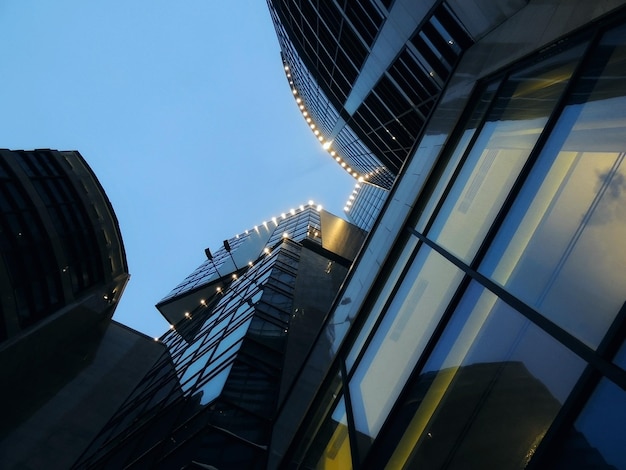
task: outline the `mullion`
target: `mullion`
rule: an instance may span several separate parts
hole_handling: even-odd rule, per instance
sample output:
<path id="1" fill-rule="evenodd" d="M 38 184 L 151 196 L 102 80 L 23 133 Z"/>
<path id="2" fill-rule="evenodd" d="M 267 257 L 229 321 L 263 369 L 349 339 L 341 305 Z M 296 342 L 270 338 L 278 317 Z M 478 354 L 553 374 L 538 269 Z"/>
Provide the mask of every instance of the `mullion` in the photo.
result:
<path id="1" fill-rule="evenodd" d="M 408 229 L 426 244 L 460 269 L 485 288 L 493 293 L 501 300 L 565 346 L 588 363 L 592 365 L 604 375 L 608 377 L 626 391 L 626 372 L 601 357 L 591 348 L 535 310 L 494 282 L 474 269 L 428 238 L 413 229 Z"/>

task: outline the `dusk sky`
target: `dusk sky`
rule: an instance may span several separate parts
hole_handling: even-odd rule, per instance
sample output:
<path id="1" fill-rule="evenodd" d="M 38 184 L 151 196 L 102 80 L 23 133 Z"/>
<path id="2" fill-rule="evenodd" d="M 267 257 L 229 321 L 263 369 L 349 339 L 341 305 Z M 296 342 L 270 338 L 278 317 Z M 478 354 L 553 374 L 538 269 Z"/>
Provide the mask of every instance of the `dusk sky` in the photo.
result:
<path id="1" fill-rule="evenodd" d="M 78 0 L 6 0 L 0 3 L 0 77 L 0 148 L 17 149 L 47 148 L 79 151 L 93 169 L 110 199 L 118 217 L 126 250 L 131 278 L 114 318 L 150 336 L 160 336 L 169 326 L 153 306 L 204 260 L 204 247 L 218 248 L 222 241 L 311 199 L 339 216 L 355 182 L 323 149 L 302 118 L 282 70 L 278 44 L 265 0 L 187 0 L 183 1 L 145 0 L 90 2 Z"/>

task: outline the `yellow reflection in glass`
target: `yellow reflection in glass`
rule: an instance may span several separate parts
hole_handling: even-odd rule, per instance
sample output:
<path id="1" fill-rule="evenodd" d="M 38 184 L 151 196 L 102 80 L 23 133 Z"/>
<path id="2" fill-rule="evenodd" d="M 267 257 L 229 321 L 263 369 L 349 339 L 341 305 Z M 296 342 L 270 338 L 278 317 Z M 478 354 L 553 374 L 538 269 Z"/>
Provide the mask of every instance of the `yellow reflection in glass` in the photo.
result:
<path id="1" fill-rule="evenodd" d="M 343 470 L 352 468 L 350 445 L 348 434 L 348 430 L 347 425 L 339 423 L 332 436 L 328 444 L 316 466 L 316 469 L 321 470 Z"/>
<path id="2" fill-rule="evenodd" d="M 387 465 L 386 469 L 403 469 L 415 449 L 419 446 L 423 440 L 429 437 L 425 431 L 438 408 L 443 401 L 455 377 L 471 347 L 479 334 L 497 299 L 495 295 L 487 291 L 478 300 L 461 333 L 443 362 L 441 369 L 437 374 L 423 400 Z"/>

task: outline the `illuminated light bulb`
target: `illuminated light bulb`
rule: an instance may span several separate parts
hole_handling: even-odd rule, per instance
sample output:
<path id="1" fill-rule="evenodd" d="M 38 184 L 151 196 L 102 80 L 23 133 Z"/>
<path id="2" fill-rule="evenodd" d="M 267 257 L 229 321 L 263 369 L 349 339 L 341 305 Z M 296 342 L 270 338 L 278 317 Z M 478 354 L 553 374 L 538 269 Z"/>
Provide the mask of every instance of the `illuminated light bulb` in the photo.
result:
<path id="1" fill-rule="evenodd" d="M 185 312 L 184 315 L 186 318 L 190 318 L 190 314 L 189 312 Z"/>
<path id="2" fill-rule="evenodd" d="M 309 123 L 311 122 L 311 118 L 307 118 L 306 120 L 308 124 Z"/>
<path id="3" fill-rule="evenodd" d="M 266 247 L 265 249 L 264 247 L 264 253 L 269 254 L 270 254 L 270 249 Z"/>
<path id="4" fill-rule="evenodd" d="M 252 261 L 249 261 L 248 263 L 249 267 L 253 267 L 253 265 Z"/>
<path id="5" fill-rule="evenodd" d="M 306 116 L 304 117 L 308 116 L 308 112 L 306 110 L 302 112 L 303 116 Z"/>
<path id="6" fill-rule="evenodd" d="M 239 238 L 239 234 L 236 234 L 235 237 L 236 238 L 238 239 Z"/>
<path id="7" fill-rule="evenodd" d="M 364 183 L 364 178 L 363 177 L 359 177 L 358 180 L 358 181 L 362 183 L 363 181 Z"/>
<path id="8" fill-rule="evenodd" d="M 253 228 L 254 230 L 258 232 L 258 227 L 255 225 Z"/>
<path id="9" fill-rule="evenodd" d="M 154 337 L 154 341 L 157 341 L 158 343 L 159 339 L 158 337 Z"/>
<path id="10" fill-rule="evenodd" d="M 297 97 L 299 98 L 296 98 L 296 101 L 299 105 L 301 102 L 301 98 Z"/>
<path id="11" fill-rule="evenodd" d="M 291 208 L 293 209 L 289 209 L 291 210 L 289 211 L 291 215 L 295 215 L 296 211 L 295 213 L 295 209 Z"/>
<path id="12" fill-rule="evenodd" d="M 350 201 L 349 200 L 346 204 L 347 206 L 351 206 L 353 203 Z"/>
<path id="13" fill-rule="evenodd" d="M 322 210 L 323 209 L 322 205 L 317 205 L 316 209 L 318 212 Z"/>
<path id="14" fill-rule="evenodd" d="M 304 110 L 304 105 L 300 104 L 299 107 L 301 110 Z"/>
<path id="15" fill-rule="evenodd" d="M 272 217 L 272 222 L 276 225 L 278 224 L 277 219 L 276 217 Z"/>
<path id="16" fill-rule="evenodd" d="M 449 45 L 453 45 L 454 43 L 454 41 L 453 40 L 449 40 L 448 43 Z"/>
<path id="17" fill-rule="evenodd" d="M 292 89 L 292 92 L 295 96 L 297 94 L 297 90 L 296 89 Z"/>
<path id="18" fill-rule="evenodd" d="M 174 328 L 174 325 L 170 324 L 170 330 L 174 330 L 175 326 Z"/>
<path id="19" fill-rule="evenodd" d="M 288 71 L 289 70 L 289 66 L 285 65 L 284 68 L 285 71 Z"/>
<path id="20" fill-rule="evenodd" d="M 350 200 L 354 200 L 355 199 L 354 195 L 350 195 L 349 198 Z"/>
<path id="21" fill-rule="evenodd" d="M 346 167 L 346 171 L 350 172 L 353 170 L 349 167 L 350 166 Z"/>
<path id="22" fill-rule="evenodd" d="M 350 207 L 346 205 L 344 208 L 344 211 L 347 212 L 348 212 L 350 208 L 348 208 Z"/>
<path id="23" fill-rule="evenodd" d="M 314 201 L 313 200 L 309 200 L 308 203 L 310 206 L 314 205 Z"/>
<path id="24" fill-rule="evenodd" d="M 333 150 L 331 150 L 330 153 L 330 155 L 334 157 L 336 154 L 337 153 Z"/>
<path id="25" fill-rule="evenodd" d="M 233 280 L 236 280 L 237 279 L 237 275 L 235 274 L 233 274 L 232 277 Z"/>
<path id="26" fill-rule="evenodd" d="M 362 186 L 357 183 L 355 186 L 355 188 L 360 189 L 358 188 L 362 188 L 360 187 Z"/>
<path id="27" fill-rule="evenodd" d="M 201 298 L 200 303 L 201 304 L 204 306 L 206 306 L 206 302 L 203 298 L 202 300 Z"/>
<path id="28" fill-rule="evenodd" d="M 282 234 L 282 238 L 288 238 L 288 234 L 289 233 L 285 232 Z"/>
<path id="29" fill-rule="evenodd" d="M 318 139 L 321 143 L 322 142 L 324 138 L 322 137 L 324 136 L 320 135 L 319 134 Z"/>
<path id="30" fill-rule="evenodd" d="M 285 75 L 289 78 L 291 78 L 291 74 L 289 73 L 288 73 Z"/>
<path id="31" fill-rule="evenodd" d="M 335 156 L 335 159 L 337 162 L 341 162 L 341 158 L 337 156 L 336 158 Z"/>
<path id="32" fill-rule="evenodd" d="M 299 207 L 300 211 L 304 211 L 304 209 L 305 209 L 303 205 L 300 205 Z"/>
<path id="33" fill-rule="evenodd" d="M 324 150 L 328 150 L 330 148 L 331 144 L 331 142 L 329 141 L 325 141 L 327 142 L 324 142 L 322 146 Z"/>
<path id="34" fill-rule="evenodd" d="M 285 213 L 281 213 L 282 220 L 283 219 L 287 218 L 286 217 L 286 214 Z"/>
<path id="35" fill-rule="evenodd" d="M 357 178 L 358 176 L 359 175 L 355 172 L 352 173 L 353 177 Z"/>
<path id="36" fill-rule="evenodd" d="M 218 293 L 222 292 L 222 288 L 221 287 L 217 287 L 216 290 Z"/>
<path id="37" fill-rule="evenodd" d="M 341 166 L 344 168 L 347 166 L 345 162 L 341 162 Z"/>
<path id="38" fill-rule="evenodd" d="M 245 235 L 248 235 L 249 233 L 249 231 L 247 230 L 245 230 Z"/>
<path id="39" fill-rule="evenodd" d="M 315 129 L 314 132 L 314 133 L 317 137 L 320 133 L 319 130 Z"/>
<path id="40" fill-rule="evenodd" d="M 313 129 L 315 129 L 316 125 L 315 127 L 315 124 L 310 124 L 310 128 Z"/>

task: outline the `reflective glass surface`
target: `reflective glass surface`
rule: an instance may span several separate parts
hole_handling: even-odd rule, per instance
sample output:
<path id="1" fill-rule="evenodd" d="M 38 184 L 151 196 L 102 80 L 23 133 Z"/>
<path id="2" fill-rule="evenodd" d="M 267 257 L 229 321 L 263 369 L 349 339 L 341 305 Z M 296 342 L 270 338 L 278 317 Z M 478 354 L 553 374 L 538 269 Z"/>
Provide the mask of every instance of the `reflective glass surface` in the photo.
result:
<path id="1" fill-rule="evenodd" d="M 354 373 L 349 385 L 356 429 L 358 433 L 374 438 L 398 396 L 462 278 L 462 272 L 438 254 L 427 247 L 422 247 L 412 265 Z"/>
<path id="2" fill-rule="evenodd" d="M 430 237 L 469 264 L 489 228 L 539 137 L 570 76 L 581 48 L 577 48 L 551 58 L 510 77 L 499 92 L 483 126 L 468 154 L 467 158 L 429 232 Z"/>
<path id="3" fill-rule="evenodd" d="M 611 381 L 603 378 L 576 421 L 573 428 L 569 430 L 568 436 L 553 467 L 557 469 L 579 468 L 610 469 L 626 469 L 626 433 L 623 428 L 626 421 L 626 393 Z"/>
<path id="4" fill-rule="evenodd" d="M 617 353 L 614 359 L 614 362 L 623 369 L 626 370 L 626 342 L 624 343 L 623 343 L 621 347 Z"/>
<path id="5" fill-rule="evenodd" d="M 395 286 L 409 258 L 417 244 L 417 238 L 410 237 L 402 252 L 396 261 L 394 268 L 385 282 L 384 286 L 377 295 L 376 302 L 369 312 L 366 320 L 357 338 L 352 345 L 350 350 L 346 358 L 346 367 L 349 372 L 354 365 L 355 361 L 381 312 L 383 307 L 387 301 L 392 290 Z"/>
<path id="6" fill-rule="evenodd" d="M 352 468 L 351 451 L 350 444 L 344 399 L 341 398 L 331 416 L 326 419 L 317 435 L 315 440 L 307 457 L 304 468 L 313 468 L 317 470 L 348 470 Z"/>
<path id="7" fill-rule="evenodd" d="M 411 386 L 389 434 L 397 446 L 387 468 L 444 468 L 456 469 L 479 468 L 523 468 L 528 462 L 583 370 L 584 362 L 478 284 L 471 284 L 456 310 L 447 328 L 420 375 Z M 404 429 L 401 437 L 397 428 Z"/>
<path id="8" fill-rule="evenodd" d="M 591 347 L 597 346 L 624 302 L 626 289 L 626 251 L 623 246 L 626 235 L 626 125 L 626 86 L 621 78 L 626 64 L 626 48 L 620 45 L 626 33 L 623 28 L 605 38 L 593 55 L 594 59 L 581 78 L 517 200 L 500 231 L 481 268 L 484 273 Z"/>
<path id="9" fill-rule="evenodd" d="M 424 208 L 421 212 L 419 219 L 416 225 L 416 230 L 423 233 L 429 220 L 432 215 L 439 200 L 450 180 L 459 162 L 464 154 L 484 116 L 498 87 L 499 82 L 495 82 L 489 84 L 480 97 L 473 112 L 469 120 L 466 124 L 446 164 L 445 168 L 438 177 L 436 186 L 429 195 L 428 200 Z"/>

